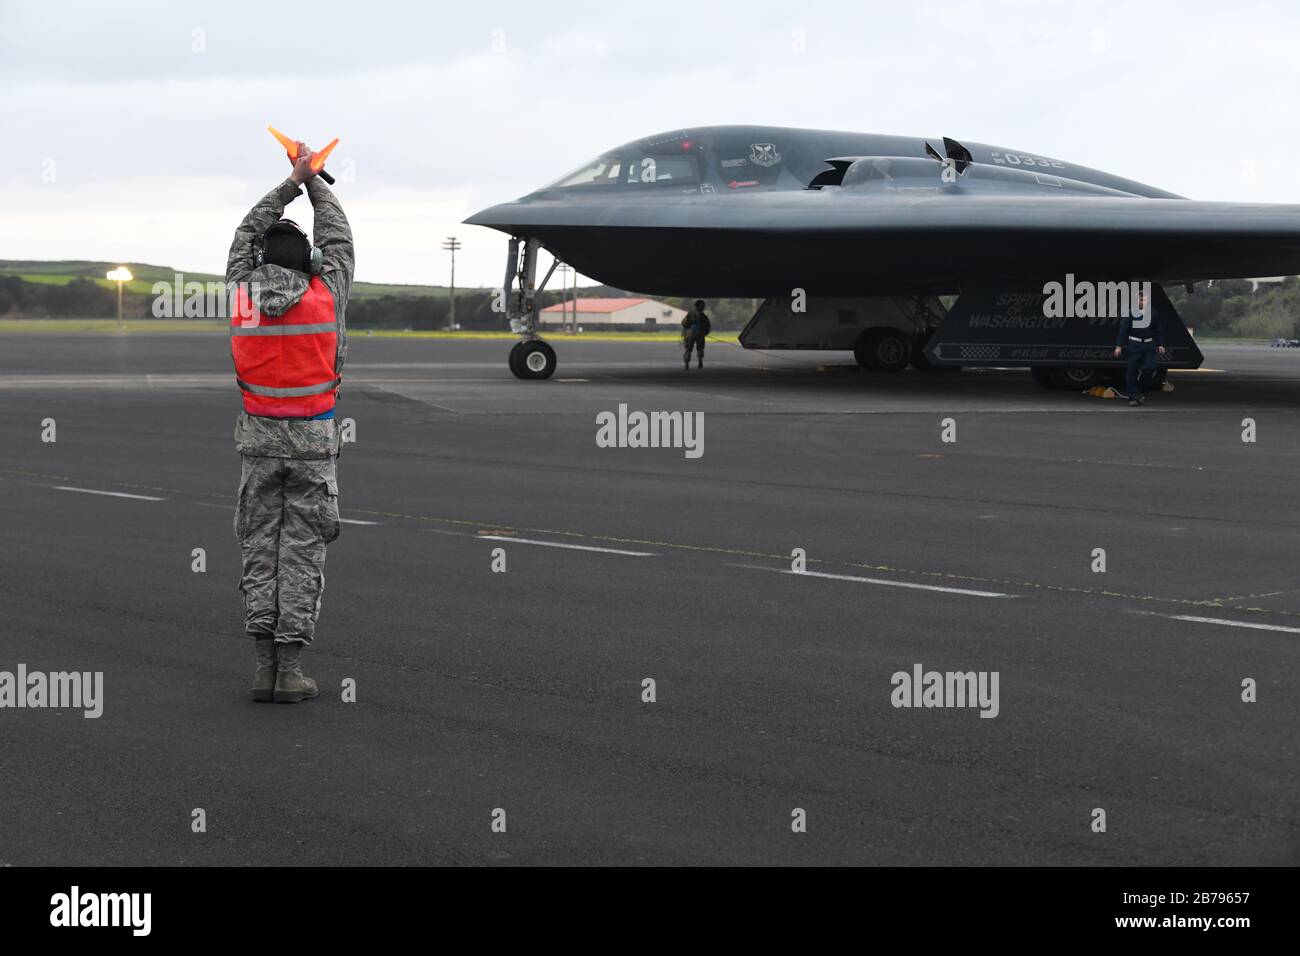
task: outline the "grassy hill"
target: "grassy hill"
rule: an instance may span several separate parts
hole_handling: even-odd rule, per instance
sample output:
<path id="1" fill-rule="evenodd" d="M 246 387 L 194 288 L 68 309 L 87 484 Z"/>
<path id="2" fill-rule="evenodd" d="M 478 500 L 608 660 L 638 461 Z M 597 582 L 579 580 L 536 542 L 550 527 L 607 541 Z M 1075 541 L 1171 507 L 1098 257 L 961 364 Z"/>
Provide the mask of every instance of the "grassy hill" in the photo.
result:
<path id="1" fill-rule="evenodd" d="M 155 312 L 159 304 L 152 288 L 161 281 L 171 290 L 178 274 L 170 267 L 137 262 L 0 260 L 0 321 L 21 320 L 103 319 L 117 316 L 116 284 L 104 275 L 119 265 L 127 266 L 134 278 L 125 285 L 122 308 L 124 318 L 141 320 L 181 318 L 181 302 L 167 295 L 165 306 L 179 310 L 173 314 Z M 447 286 L 355 282 L 352 287 L 348 310 L 349 325 L 359 328 L 429 331 L 447 326 L 451 300 Z M 496 293 L 491 289 L 462 287 L 457 289 L 457 323 L 463 328 L 483 331 L 504 329 L 506 319 L 492 308 Z M 220 283 L 221 276 L 203 272 L 184 272 L 183 282 Z M 583 296 L 627 295 L 616 290 L 583 287 Z M 558 300 L 559 292 L 549 291 L 539 294 L 539 303 L 544 307 Z M 204 298 L 182 290 L 181 299 L 187 304 Z M 205 313 L 189 312 L 196 319 Z"/>
<path id="2" fill-rule="evenodd" d="M 125 291 L 137 295 L 150 295 L 154 283 L 160 281 L 170 283 L 175 281 L 176 270 L 170 267 L 141 263 L 102 262 L 73 260 L 61 261 L 40 261 L 0 260 L 0 275 L 13 275 L 33 284 L 65 285 L 78 278 L 87 278 L 106 288 L 115 288 L 116 284 L 106 279 L 104 274 L 120 265 L 125 265 L 133 273 L 134 280 L 126 284 Z M 410 284 L 395 284 L 355 282 L 352 289 L 352 298 L 363 298 L 385 296 L 419 296 L 445 298 L 449 293 L 447 287 Z M 210 273 L 185 271 L 185 281 L 211 282 L 220 281 L 222 276 Z"/>
<path id="3" fill-rule="evenodd" d="M 54 261 L 0 260 L 0 319 L 108 318 L 117 315 L 116 284 L 105 278 L 105 273 L 124 263 L 136 278 L 126 286 L 122 312 L 127 318 L 152 319 L 154 282 L 174 283 L 176 274 L 171 267 L 150 264 L 76 260 Z M 1182 285 L 1165 288 L 1186 325 L 1200 337 L 1300 338 L 1300 279 L 1289 277 L 1281 282 L 1253 284 L 1250 280 L 1221 280 L 1213 283 L 1197 282 L 1191 295 Z M 348 309 L 349 323 L 359 328 L 430 331 L 446 327 L 449 310 L 449 290 L 444 286 L 355 282 Z M 468 330 L 503 330 L 505 318 L 492 310 L 494 290 L 482 288 L 458 288 L 456 312 L 458 325 Z M 758 305 L 750 299 L 714 299 L 708 304 L 715 331 L 740 330 Z M 633 293 L 601 286 L 581 287 L 581 297 L 625 297 Z M 212 273 L 185 272 L 184 281 L 217 282 L 222 278 Z M 538 295 L 542 308 L 559 300 L 560 293 L 552 288 Z M 692 297 L 659 297 L 668 304 L 689 310 Z"/>

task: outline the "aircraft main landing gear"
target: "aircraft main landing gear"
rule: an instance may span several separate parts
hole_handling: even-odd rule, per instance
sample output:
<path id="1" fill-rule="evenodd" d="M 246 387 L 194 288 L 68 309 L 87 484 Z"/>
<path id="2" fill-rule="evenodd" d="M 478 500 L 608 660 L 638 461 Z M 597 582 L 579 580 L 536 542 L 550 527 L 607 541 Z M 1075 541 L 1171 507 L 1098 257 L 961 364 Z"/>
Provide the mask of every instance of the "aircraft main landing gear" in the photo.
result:
<path id="1" fill-rule="evenodd" d="M 865 369 L 885 370 L 895 372 L 906 368 L 911 358 L 912 346 L 907 336 L 903 331 L 893 328 L 873 328 L 862 331 L 854 345 L 854 353 L 859 366 Z"/>

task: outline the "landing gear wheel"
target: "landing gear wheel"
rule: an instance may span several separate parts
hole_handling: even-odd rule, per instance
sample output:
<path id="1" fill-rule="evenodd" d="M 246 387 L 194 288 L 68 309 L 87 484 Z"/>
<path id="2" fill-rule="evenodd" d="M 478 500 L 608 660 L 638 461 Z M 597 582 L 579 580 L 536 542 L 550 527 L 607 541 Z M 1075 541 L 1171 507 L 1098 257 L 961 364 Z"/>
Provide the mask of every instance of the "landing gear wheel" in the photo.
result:
<path id="1" fill-rule="evenodd" d="M 1084 391 L 1103 383 L 1105 376 L 1105 370 L 1096 367 L 1076 366 L 1050 369 L 1049 374 L 1054 387 L 1065 390 Z"/>
<path id="2" fill-rule="evenodd" d="M 541 340 L 530 341 L 517 343 L 510 353 L 509 362 L 511 371 L 519 378 L 529 380 L 549 378 L 555 370 L 557 363 L 555 352 L 547 343 Z"/>
<path id="3" fill-rule="evenodd" d="M 871 329 L 863 332 L 858 338 L 854 347 L 855 358 L 862 368 L 899 372 L 908 366 L 912 353 L 911 344 L 904 333 L 891 329 Z"/>
<path id="4" fill-rule="evenodd" d="M 1029 370 L 1033 379 L 1039 386 L 1048 389 L 1054 389 L 1057 387 L 1052 380 L 1051 369 L 1040 367 L 1034 367 Z"/>

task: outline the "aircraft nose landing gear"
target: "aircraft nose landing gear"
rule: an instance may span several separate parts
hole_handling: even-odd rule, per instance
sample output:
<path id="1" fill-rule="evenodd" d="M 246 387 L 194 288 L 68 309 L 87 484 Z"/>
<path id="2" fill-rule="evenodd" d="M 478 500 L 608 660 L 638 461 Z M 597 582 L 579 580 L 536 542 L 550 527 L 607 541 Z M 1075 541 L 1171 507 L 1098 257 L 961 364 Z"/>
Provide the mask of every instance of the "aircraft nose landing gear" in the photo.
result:
<path id="1" fill-rule="evenodd" d="M 557 363 L 555 350 L 538 336 L 539 313 L 536 295 L 546 284 L 558 264 L 558 259 L 554 262 L 539 286 L 535 286 L 537 254 L 541 244 L 535 239 L 522 240 L 522 263 L 520 259 L 521 239 L 511 238 L 509 242 L 508 264 L 504 292 L 508 317 L 512 331 L 520 332 L 521 340 L 511 350 L 508 361 L 511 372 L 518 378 L 527 380 L 546 379 L 554 373 Z"/>

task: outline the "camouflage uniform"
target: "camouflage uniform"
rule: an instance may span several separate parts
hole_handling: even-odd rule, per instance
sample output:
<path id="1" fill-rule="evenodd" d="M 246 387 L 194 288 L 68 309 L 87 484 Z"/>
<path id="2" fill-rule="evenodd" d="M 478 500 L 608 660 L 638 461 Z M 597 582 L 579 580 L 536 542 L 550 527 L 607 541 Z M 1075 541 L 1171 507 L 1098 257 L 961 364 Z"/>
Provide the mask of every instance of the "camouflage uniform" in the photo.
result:
<path id="1" fill-rule="evenodd" d="M 706 313 L 702 310 L 692 310 L 682 321 L 682 341 L 685 362 L 688 367 L 693 349 L 697 354 L 701 367 L 705 345 L 705 340 L 711 329 L 711 324 Z"/>
<path id="2" fill-rule="evenodd" d="M 246 633 L 255 638 L 273 638 L 280 643 L 311 644 L 323 589 L 326 545 L 339 536 L 336 460 L 342 445 L 334 419 L 277 419 L 240 413 L 236 422 L 235 441 L 243 460 L 234 525 L 242 550 L 241 590 L 244 596 Z M 254 303 L 260 312 L 278 317 L 294 305 L 308 288 L 309 276 L 271 263 L 255 267 L 254 244 L 283 214 L 284 206 L 299 195 L 300 189 L 287 179 L 255 205 L 238 227 L 229 255 L 226 282 L 231 289 L 239 282 L 250 281 Z M 324 255 L 321 279 L 334 297 L 338 342 L 335 370 L 341 377 L 347 344 L 344 314 L 354 271 L 354 253 L 350 226 L 332 191 L 317 177 L 305 184 L 314 210 L 313 239 Z"/>

